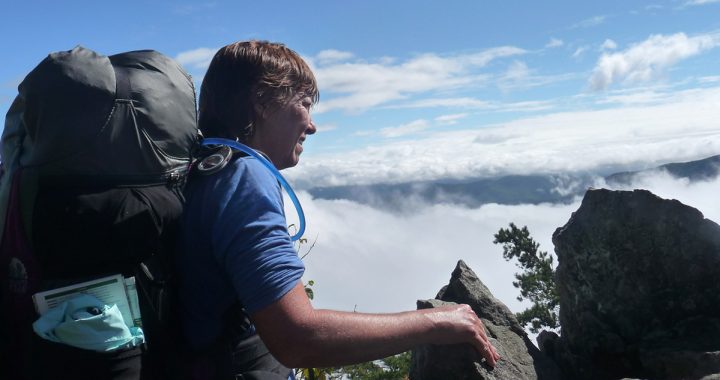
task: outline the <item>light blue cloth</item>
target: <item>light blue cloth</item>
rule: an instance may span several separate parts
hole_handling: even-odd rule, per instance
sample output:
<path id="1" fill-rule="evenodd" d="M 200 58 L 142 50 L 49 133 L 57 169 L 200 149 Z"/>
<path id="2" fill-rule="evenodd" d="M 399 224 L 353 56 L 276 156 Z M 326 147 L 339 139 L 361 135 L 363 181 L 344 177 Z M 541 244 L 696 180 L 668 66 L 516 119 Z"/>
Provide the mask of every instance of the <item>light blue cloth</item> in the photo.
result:
<path id="1" fill-rule="evenodd" d="M 124 321 L 121 313 L 116 305 L 106 305 L 94 296 L 83 294 L 64 302 L 48 311 L 33 323 L 33 329 L 41 338 L 83 349 L 102 352 L 135 347 L 145 342 L 142 329 L 136 327 L 128 328 Z M 90 311 L 100 312 L 96 316 Z"/>

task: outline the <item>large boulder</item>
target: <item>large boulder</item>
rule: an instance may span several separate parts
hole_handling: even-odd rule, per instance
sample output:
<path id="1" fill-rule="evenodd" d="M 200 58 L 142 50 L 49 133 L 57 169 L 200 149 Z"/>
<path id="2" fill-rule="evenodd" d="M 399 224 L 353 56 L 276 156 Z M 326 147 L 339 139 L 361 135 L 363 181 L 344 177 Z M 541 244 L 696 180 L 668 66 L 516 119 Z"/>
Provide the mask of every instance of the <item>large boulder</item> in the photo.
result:
<path id="1" fill-rule="evenodd" d="M 645 190 L 615 191 L 601 189 L 588 191 L 580 207 L 565 225 L 554 232 L 553 241 L 558 258 L 556 281 L 560 298 L 560 321 L 563 334 L 553 347 L 557 361 L 573 378 L 608 379 L 624 377 L 638 377 L 658 379 L 699 378 L 720 371 L 720 250 L 720 226 L 704 217 L 701 212 L 678 201 L 662 199 Z"/>
<path id="2" fill-rule="evenodd" d="M 506 306 L 496 299 L 468 266 L 463 261 L 459 261 L 448 285 L 441 289 L 435 300 L 418 301 L 418 309 L 430 308 L 455 303 L 468 304 L 484 323 L 491 341 L 502 358 L 493 369 L 487 366 L 476 351 L 469 345 L 431 345 L 419 347 L 413 350 L 413 354 L 410 378 L 414 380 L 445 379 L 464 379 L 483 380 L 487 379 L 528 380 L 552 380 L 561 378 L 556 365 L 534 346 L 513 314 Z"/>

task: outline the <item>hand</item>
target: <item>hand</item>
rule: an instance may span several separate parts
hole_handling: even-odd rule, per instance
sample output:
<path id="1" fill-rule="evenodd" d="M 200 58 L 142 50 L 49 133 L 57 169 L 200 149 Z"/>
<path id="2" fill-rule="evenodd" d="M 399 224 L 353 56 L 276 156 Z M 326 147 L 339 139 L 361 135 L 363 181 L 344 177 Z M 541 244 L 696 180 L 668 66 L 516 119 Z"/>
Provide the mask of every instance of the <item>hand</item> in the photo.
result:
<path id="1" fill-rule="evenodd" d="M 469 343 L 477 350 L 490 366 L 494 367 L 500 358 L 497 352 L 488 339 L 485 328 L 482 322 L 473 311 L 469 305 L 452 305 L 431 309 L 424 309 L 428 312 L 427 316 L 432 320 L 436 327 L 438 334 L 434 343 L 439 344 L 446 344 Z"/>

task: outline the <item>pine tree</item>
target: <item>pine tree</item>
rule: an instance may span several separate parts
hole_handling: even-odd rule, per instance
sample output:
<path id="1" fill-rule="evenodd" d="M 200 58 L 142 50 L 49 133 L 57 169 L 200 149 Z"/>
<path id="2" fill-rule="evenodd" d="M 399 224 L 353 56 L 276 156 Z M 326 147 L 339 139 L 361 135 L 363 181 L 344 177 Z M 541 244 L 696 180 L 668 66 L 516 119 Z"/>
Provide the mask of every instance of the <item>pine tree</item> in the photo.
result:
<path id="1" fill-rule="evenodd" d="M 559 299 L 554 280 L 554 274 L 553 257 L 545 251 L 539 251 L 539 244 L 531 237 L 526 225 L 521 230 L 512 222 L 507 230 L 502 228 L 495 234 L 493 243 L 503 245 L 503 257 L 508 261 L 517 259 L 516 265 L 523 271 L 515 274 L 516 281 L 513 281 L 513 285 L 520 290 L 520 295 L 516 298 L 520 301 L 527 299 L 532 302 L 532 307 L 516 314 L 520 323 L 525 326 L 530 324 L 530 332 L 537 333 L 542 327 L 559 328 Z"/>

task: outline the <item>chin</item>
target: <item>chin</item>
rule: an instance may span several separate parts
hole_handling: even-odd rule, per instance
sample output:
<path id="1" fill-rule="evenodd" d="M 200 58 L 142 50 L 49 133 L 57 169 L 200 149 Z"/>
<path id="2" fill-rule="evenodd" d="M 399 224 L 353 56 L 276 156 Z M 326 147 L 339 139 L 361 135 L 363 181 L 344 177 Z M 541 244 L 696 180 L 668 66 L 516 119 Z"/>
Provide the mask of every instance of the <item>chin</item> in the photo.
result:
<path id="1" fill-rule="evenodd" d="M 280 170 L 281 170 L 294 167 L 299 163 L 299 157 L 298 159 L 290 160 L 287 161 L 283 163 L 279 169 Z"/>

